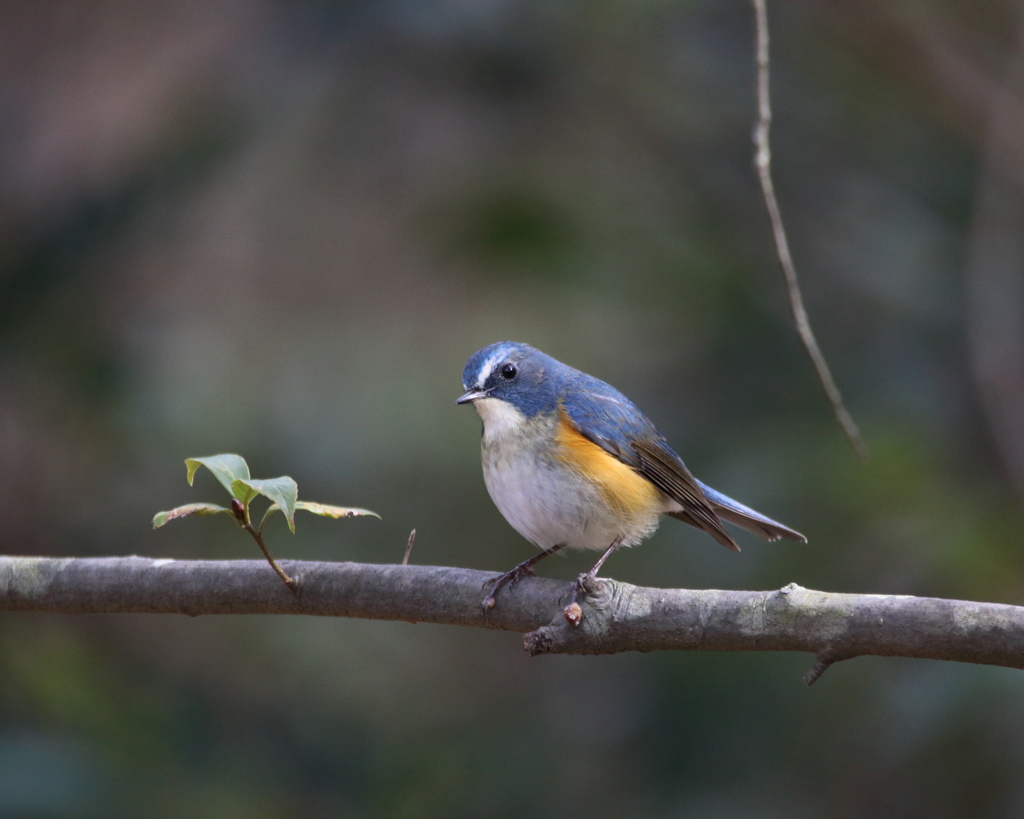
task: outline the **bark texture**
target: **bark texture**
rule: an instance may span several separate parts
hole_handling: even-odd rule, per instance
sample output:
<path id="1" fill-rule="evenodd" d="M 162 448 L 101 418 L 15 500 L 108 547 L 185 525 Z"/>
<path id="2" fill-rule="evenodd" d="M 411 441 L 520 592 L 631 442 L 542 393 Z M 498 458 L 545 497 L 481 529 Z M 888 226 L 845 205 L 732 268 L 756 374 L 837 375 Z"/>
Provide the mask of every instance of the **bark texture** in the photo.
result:
<path id="1" fill-rule="evenodd" d="M 525 632 L 524 646 L 529 653 L 604 654 L 635 650 L 725 650 L 806 651 L 818 658 L 805 680 L 812 683 L 832 662 L 863 655 L 900 656 L 1024 668 L 1024 607 L 944 599 L 814 591 L 792 584 L 781 589 L 763 592 L 644 588 L 608 579 L 596 579 L 583 599 L 580 625 L 572 625 L 558 602 L 568 583 L 544 578 L 528 578 L 500 595 L 497 606 L 484 614 L 481 609 L 482 587 L 494 574 L 475 570 L 444 567 L 281 561 L 286 572 L 298 581 L 292 592 L 260 561 L 183 561 L 134 557 L 110 558 L 0 557 L 0 610 L 71 613 L 298 614 L 438 623 Z"/>

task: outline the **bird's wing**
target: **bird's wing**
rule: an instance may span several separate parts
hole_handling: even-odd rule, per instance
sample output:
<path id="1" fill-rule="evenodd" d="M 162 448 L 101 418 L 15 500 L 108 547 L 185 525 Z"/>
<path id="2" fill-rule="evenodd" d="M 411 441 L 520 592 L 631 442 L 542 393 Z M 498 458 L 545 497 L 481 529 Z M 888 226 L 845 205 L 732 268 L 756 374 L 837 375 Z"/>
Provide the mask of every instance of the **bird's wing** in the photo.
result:
<path id="1" fill-rule="evenodd" d="M 750 532 L 770 541 L 777 540 L 781 537 L 807 543 L 806 536 L 746 506 L 698 481 L 706 497 L 720 518 L 743 528 Z"/>
<path id="2" fill-rule="evenodd" d="M 588 383 L 576 391 L 571 405 L 562 401 L 562 410 L 577 431 L 609 453 L 635 470 L 683 508 L 669 514 L 706 532 L 727 548 L 738 551 L 739 547 L 725 529 L 715 509 L 705 495 L 702 486 L 645 415 L 621 393 L 603 382 L 588 377 Z"/>

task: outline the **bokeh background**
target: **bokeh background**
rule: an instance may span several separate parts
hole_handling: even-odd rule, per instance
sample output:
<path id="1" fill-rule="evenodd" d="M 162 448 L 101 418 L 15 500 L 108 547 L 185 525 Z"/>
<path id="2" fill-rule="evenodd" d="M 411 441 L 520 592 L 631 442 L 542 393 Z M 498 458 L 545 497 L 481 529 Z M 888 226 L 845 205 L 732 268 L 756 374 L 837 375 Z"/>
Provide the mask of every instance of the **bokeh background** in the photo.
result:
<path id="1" fill-rule="evenodd" d="M 258 477 L 292 474 L 304 499 L 374 508 L 384 521 L 300 519 L 295 537 L 277 520 L 268 535 L 278 557 L 396 563 L 416 526 L 413 562 L 505 570 L 533 552 L 492 507 L 479 475 L 477 417 L 454 403 L 465 358 L 487 342 L 521 339 L 618 386 L 644 408 L 706 482 L 807 533 L 810 544 L 766 543 L 742 534 L 739 556 L 671 520 L 647 545 L 611 559 L 607 574 L 642 585 L 766 589 L 792 582 L 828 590 L 960 597 L 1024 605 L 1024 55 L 1019 2 L 798 1 L 772 4 L 775 178 L 812 321 L 874 458 L 862 467 L 841 435 L 795 332 L 752 166 L 752 14 L 747 2 L 534 2 L 530 0 L 71 2 L 0 2 L 0 550 L 12 554 L 256 558 L 255 547 L 224 518 L 183 520 L 153 532 L 153 512 L 221 495 L 208 473 L 186 486 L 183 458 L 232 450 L 244 454 Z M 859 659 L 834 667 L 810 690 L 799 682 L 811 656 L 695 653 L 527 659 L 517 635 L 425 625 L 287 618 L 0 615 L 0 817 L 557 817 L 1012 817 L 1024 813 L 1024 678 L 1019 671 L 906 660 Z M 543 573 L 570 579 L 594 557 L 578 554 L 543 564 Z"/>

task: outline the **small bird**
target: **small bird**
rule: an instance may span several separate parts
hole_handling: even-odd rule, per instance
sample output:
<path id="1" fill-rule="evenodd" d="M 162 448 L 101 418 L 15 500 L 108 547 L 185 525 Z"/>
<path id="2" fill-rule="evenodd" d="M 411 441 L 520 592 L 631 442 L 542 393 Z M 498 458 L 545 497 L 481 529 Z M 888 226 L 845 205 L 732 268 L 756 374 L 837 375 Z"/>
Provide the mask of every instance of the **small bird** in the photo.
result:
<path id="1" fill-rule="evenodd" d="M 636 545 L 655 532 L 664 513 L 704 531 L 728 549 L 740 549 L 723 524 L 725 520 L 770 541 L 783 537 L 806 543 L 805 536 L 708 487 L 695 478 L 653 423 L 625 396 L 609 384 L 562 363 L 527 344 L 507 341 L 492 344 L 474 353 L 463 372 L 464 393 L 455 404 L 473 404 L 482 420 L 482 462 L 485 484 L 494 503 L 513 528 L 542 551 L 485 585 L 484 612 L 494 606 L 496 592 L 532 573 L 535 563 L 564 548 L 604 550 L 596 565 L 578 577 L 570 592 L 572 604 L 615 549 Z"/>

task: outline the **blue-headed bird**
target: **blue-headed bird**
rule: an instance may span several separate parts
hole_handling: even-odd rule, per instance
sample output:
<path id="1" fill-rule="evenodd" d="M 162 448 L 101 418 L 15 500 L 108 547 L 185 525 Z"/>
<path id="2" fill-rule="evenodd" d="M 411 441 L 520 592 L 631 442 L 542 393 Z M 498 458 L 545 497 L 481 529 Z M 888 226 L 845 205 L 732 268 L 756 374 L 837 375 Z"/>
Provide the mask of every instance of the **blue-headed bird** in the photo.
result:
<path id="1" fill-rule="evenodd" d="M 616 548 L 637 545 L 656 530 L 663 513 L 703 530 L 728 549 L 740 549 L 723 524 L 725 520 L 770 541 L 783 537 L 806 543 L 805 536 L 729 498 L 696 479 L 654 425 L 627 397 L 607 383 L 562 363 L 525 343 L 499 342 L 479 350 L 469 360 L 462 375 L 465 392 L 455 403 L 473 403 L 483 423 L 482 461 L 485 484 L 495 505 L 513 528 L 542 551 L 485 585 L 484 612 L 495 604 L 495 596 L 502 587 L 520 581 L 543 558 L 564 548 L 604 550 L 595 565 L 577 579 L 570 592 L 572 603 Z"/>

